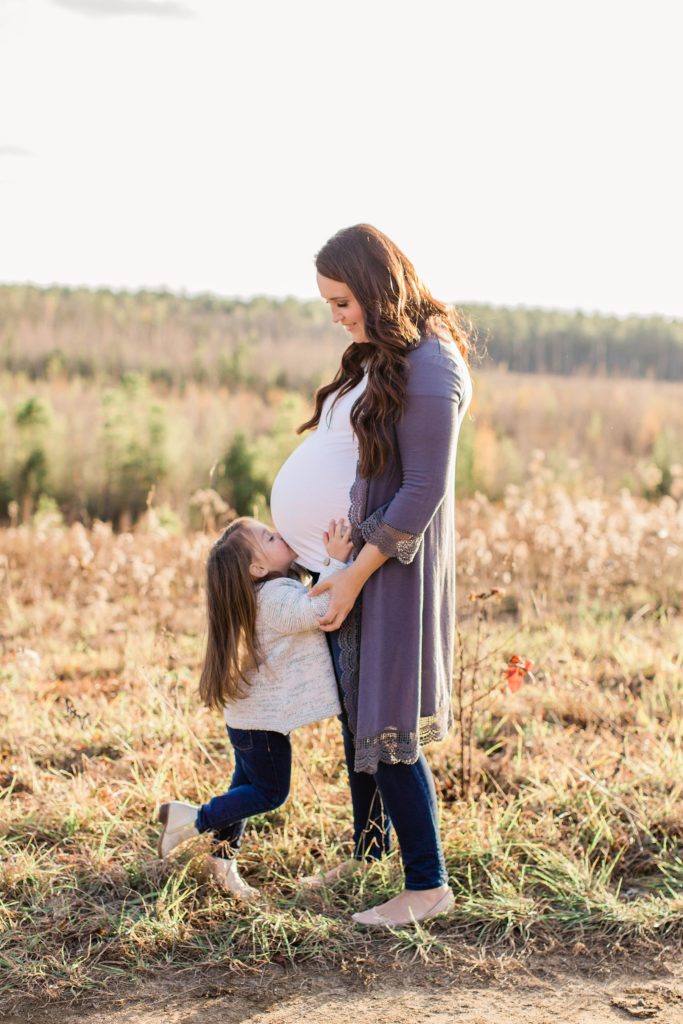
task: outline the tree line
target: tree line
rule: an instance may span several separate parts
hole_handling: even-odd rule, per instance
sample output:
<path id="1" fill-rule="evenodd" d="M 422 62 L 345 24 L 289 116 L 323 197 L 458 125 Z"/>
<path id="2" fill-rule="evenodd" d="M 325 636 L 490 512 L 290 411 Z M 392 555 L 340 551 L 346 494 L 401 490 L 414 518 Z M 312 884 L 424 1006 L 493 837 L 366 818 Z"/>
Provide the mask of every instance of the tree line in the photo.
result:
<path id="1" fill-rule="evenodd" d="M 276 299 L 260 295 L 246 300 L 145 290 L 134 292 L 0 284 L 0 368 L 38 380 L 63 376 L 115 381 L 128 372 L 141 372 L 154 383 L 180 389 L 189 382 L 262 390 L 275 386 L 312 392 L 335 369 L 346 340 L 330 322 L 328 308 L 319 300 Z M 499 307 L 483 304 L 459 306 L 471 329 L 481 367 L 494 366 L 513 372 L 681 380 L 683 376 L 683 321 L 659 317 L 622 317 L 519 307 Z"/>

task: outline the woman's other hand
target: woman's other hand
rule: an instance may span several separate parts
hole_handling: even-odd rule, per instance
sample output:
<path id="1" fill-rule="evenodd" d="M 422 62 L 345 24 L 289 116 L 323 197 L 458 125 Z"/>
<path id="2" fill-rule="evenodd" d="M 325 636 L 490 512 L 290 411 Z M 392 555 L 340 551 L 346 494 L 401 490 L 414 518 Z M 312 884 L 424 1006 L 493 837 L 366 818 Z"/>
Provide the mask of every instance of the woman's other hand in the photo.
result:
<path id="1" fill-rule="evenodd" d="M 330 521 L 328 531 L 323 533 L 323 538 L 327 552 L 330 557 L 343 562 L 347 562 L 352 552 L 353 548 L 351 537 L 351 525 L 343 519 Z"/>
<path id="2" fill-rule="evenodd" d="M 323 631 L 332 631 L 339 628 L 350 612 L 363 586 L 349 568 L 338 572 L 320 582 L 309 591 L 309 597 L 315 597 L 329 592 L 329 604 L 326 613 L 319 618 L 319 625 Z"/>

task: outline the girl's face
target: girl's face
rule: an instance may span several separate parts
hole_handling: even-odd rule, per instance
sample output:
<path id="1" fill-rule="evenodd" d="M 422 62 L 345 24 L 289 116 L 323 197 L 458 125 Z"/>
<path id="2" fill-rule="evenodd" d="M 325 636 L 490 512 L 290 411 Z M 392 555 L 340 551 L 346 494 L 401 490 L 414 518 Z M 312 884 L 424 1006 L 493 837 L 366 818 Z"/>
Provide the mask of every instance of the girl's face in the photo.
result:
<path id="1" fill-rule="evenodd" d="M 286 543 L 282 537 L 262 524 L 255 522 L 247 527 L 251 535 L 253 554 L 253 558 L 250 568 L 251 575 L 256 578 L 261 578 L 272 572 L 286 573 L 297 555 Z"/>
<path id="2" fill-rule="evenodd" d="M 318 272 L 317 283 L 321 296 L 330 305 L 333 323 L 340 323 L 348 333 L 352 341 L 357 343 L 368 342 L 365 333 L 364 317 L 362 307 L 346 284 L 325 277 Z"/>

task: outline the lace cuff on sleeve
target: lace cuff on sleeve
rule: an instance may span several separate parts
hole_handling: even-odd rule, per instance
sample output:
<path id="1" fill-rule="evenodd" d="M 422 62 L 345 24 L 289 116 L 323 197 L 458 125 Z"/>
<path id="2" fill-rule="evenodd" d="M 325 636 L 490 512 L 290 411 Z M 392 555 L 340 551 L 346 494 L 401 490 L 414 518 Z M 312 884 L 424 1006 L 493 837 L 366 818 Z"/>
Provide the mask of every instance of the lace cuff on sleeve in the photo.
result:
<path id="1" fill-rule="evenodd" d="M 378 509 L 370 516 L 361 523 L 359 528 L 365 542 L 373 544 L 385 555 L 389 557 L 394 557 L 403 564 L 411 564 L 421 544 L 422 536 L 399 530 L 387 523 L 384 519 L 384 507 Z"/>

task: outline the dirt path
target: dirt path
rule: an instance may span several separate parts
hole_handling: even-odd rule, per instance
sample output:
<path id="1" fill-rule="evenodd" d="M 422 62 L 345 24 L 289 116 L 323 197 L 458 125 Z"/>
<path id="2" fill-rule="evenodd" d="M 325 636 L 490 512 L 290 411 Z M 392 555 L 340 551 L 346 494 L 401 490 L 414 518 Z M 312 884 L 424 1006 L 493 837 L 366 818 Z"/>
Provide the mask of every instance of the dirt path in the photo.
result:
<path id="1" fill-rule="evenodd" d="M 683 969 L 669 962 L 650 972 L 612 971 L 605 976 L 588 973 L 584 976 L 564 973 L 559 962 L 531 973 L 523 967 L 504 971 L 499 979 L 481 980 L 462 970 L 441 970 L 408 964 L 364 981 L 335 970 L 270 968 L 262 973 L 237 977 L 226 971 L 215 970 L 201 978 L 191 973 L 160 976 L 133 992 L 119 991 L 102 1005 L 50 1006 L 0 1018 L 6 1024 L 177 1024 L 356 1024 L 531 1024 L 615 1024 L 626 1021 L 649 1020 L 657 1024 L 683 1024 Z"/>

